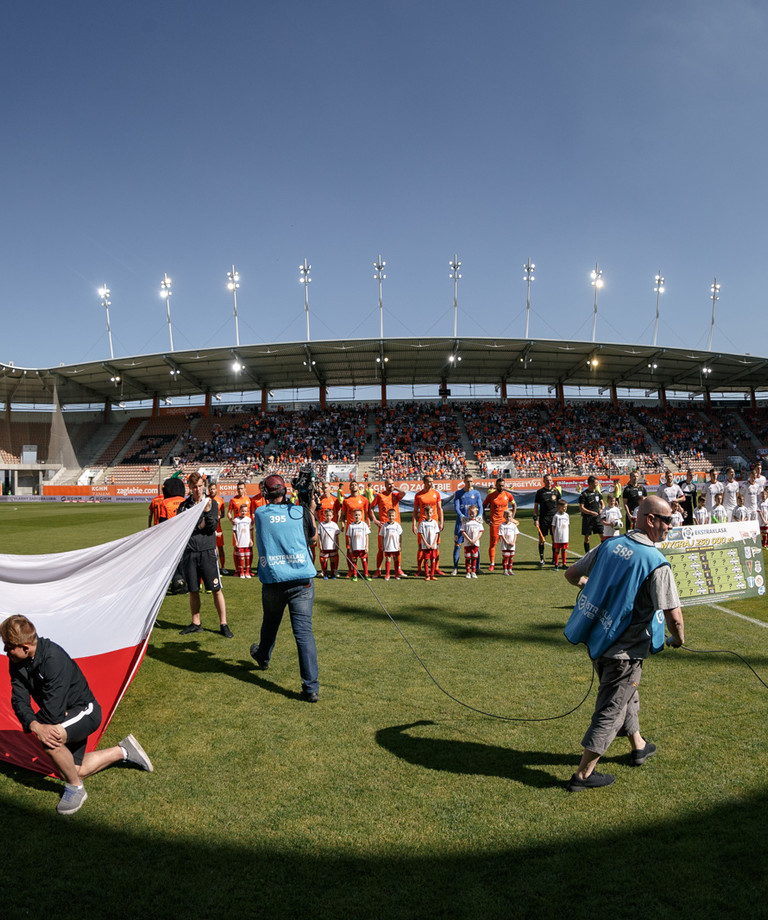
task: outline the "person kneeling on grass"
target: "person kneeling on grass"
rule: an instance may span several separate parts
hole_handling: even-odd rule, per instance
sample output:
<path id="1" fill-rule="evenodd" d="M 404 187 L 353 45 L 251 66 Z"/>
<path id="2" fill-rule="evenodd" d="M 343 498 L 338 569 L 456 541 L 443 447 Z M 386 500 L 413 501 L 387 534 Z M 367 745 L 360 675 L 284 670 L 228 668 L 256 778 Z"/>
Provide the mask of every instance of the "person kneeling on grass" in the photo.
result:
<path id="1" fill-rule="evenodd" d="M 63 649 L 51 640 L 38 636 L 34 625 L 24 616 L 15 615 L 6 619 L 0 626 L 4 650 L 9 658 L 12 707 L 25 732 L 33 734 L 64 780 L 65 788 L 57 807 L 58 814 L 71 815 L 80 809 L 88 796 L 82 779 L 119 762 L 130 762 L 149 772 L 153 771 L 153 764 L 131 733 L 115 747 L 85 753 L 88 736 L 99 728 L 102 718 L 101 709 L 79 667 Z M 40 707 L 36 713 L 31 706 L 32 699 Z"/>

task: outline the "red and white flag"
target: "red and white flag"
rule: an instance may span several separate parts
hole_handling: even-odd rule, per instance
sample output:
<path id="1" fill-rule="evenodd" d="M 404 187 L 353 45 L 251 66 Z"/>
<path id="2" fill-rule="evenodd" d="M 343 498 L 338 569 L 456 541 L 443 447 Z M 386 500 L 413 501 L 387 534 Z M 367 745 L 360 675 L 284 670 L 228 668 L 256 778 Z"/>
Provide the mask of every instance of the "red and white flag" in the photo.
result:
<path id="1" fill-rule="evenodd" d="M 55 641 L 76 660 L 103 710 L 101 729 L 89 737 L 88 750 L 94 750 L 144 657 L 149 637 L 169 583 L 200 516 L 191 509 L 159 525 L 107 544 L 65 553 L 37 555 L 0 555 L 0 622 L 12 615 L 24 615 L 33 622 L 39 635 Z M 42 753 L 33 736 L 24 733 L 12 709 L 8 659 L 0 655 L 0 757 L 2 761 L 45 773 L 56 772 L 51 761 Z"/>

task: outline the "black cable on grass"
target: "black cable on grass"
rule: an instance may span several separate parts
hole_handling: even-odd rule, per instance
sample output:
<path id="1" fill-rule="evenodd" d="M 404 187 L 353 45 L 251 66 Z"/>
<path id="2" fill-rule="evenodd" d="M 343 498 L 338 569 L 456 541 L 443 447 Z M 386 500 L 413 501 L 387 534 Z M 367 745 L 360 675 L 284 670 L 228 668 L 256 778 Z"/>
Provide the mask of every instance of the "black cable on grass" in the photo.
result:
<path id="1" fill-rule="evenodd" d="M 457 698 L 448 691 L 438 682 L 394 618 L 389 612 L 374 589 L 364 577 L 363 582 L 370 591 L 384 613 L 394 626 L 408 646 L 415 657 L 437 689 L 451 700 L 460 706 L 477 713 L 498 720 L 512 722 L 545 722 L 564 718 L 578 710 L 586 701 L 591 693 L 594 682 L 595 671 L 593 666 L 590 685 L 583 699 L 574 707 L 566 712 L 557 715 L 545 717 L 510 717 L 489 712 L 473 706 Z M 341 549 L 341 554 L 352 564 L 345 552 Z"/>
<path id="2" fill-rule="evenodd" d="M 713 655 L 722 654 L 735 656 L 737 658 L 747 666 L 761 684 L 768 689 L 768 683 L 766 683 L 748 661 L 744 657 L 732 650 L 721 650 L 723 649 L 709 650 L 695 649 L 685 645 L 681 645 L 680 648 L 696 654 L 708 654 Z"/>

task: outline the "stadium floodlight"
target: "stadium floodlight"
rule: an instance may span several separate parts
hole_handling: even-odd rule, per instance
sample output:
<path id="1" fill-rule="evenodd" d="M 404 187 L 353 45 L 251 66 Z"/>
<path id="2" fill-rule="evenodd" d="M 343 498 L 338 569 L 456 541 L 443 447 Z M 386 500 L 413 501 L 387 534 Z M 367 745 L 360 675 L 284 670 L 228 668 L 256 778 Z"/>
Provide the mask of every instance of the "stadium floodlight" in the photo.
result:
<path id="1" fill-rule="evenodd" d="M 110 321 L 109 308 L 111 306 L 110 293 L 110 289 L 105 285 L 103 285 L 98 292 L 101 299 L 101 306 L 105 308 L 108 337 L 110 350 L 110 358 L 114 360 L 114 355 Z"/>
<path id="2" fill-rule="evenodd" d="M 530 288 L 531 282 L 535 280 L 534 271 L 535 265 L 529 258 L 523 267 L 525 274 L 524 278 L 525 278 L 527 286 L 526 311 L 525 338 L 529 338 L 530 294 Z"/>
<path id="3" fill-rule="evenodd" d="M 660 270 L 654 278 L 654 291 L 656 294 L 656 311 L 653 341 L 653 346 L 656 347 L 657 341 L 657 335 L 659 319 L 660 296 L 665 290 L 665 280 Z"/>
<path id="4" fill-rule="evenodd" d="M 717 281 L 716 277 L 715 277 L 711 286 L 712 313 L 708 346 L 708 350 L 711 351 L 715 317 L 715 307 L 716 303 L 719 299 L 719 294 L 721 286 Z"/>
<path id="5" fill-rule="evenodd" d="M 163 279 L 161 282 L 161 296 L 165 298 L 166 304 L 167 322 L 169 331 L 170 347 L 170 352 L 174 351 L 170 310 L 170 298 L 172 295 L 172 282 L 165 272 Z"/>
<path id="6" fill-rule="evenodd" d="M 458 301 L 458 282 L 462 276 L 460 273 L 461 263 L 458 259 L 458 255 L 454 254 L 453 260 L 449 263 L 451 270 L 450 278 L 453 282 L 454 290 L 453 306 L 454 312 L 454 323 L 453 336 L 457 337 L 457 323 Z"/>
<path id="7" fill-rule="evenodd" d="M 383 289 L 382 282 L 387 278 L 383 272 L 386 262 L 382 260 L 381 254 L 378 254 L 378 260 L 372 264 L 375 270 L 374 279 L 378 281 L 378 302 L 380 318 L 380 339 L 383 339 Z"/>
<path id="8" fill-rule="evenodd" d="M 597 262 L 595 268 L 591 273 L 591 283 L 594 289 L 594 303 L 593 320 L 592 341 L 596 342 L 597 299 L 597 294 L 599 289 L 602 288 L 604 283 L 602 278 L 603 272 L 599 268 Z"/>
<path id="9" fill-rule="evenodd" d="M 243 366 L 240 362 L 240 361 L 236 359 L 231 365 L 232 369 L 235 373 L 239 373 L 243 368 Z"/>
<path id="10" fill-rule="evenodd" d="M 311 281 L 310 273 L 311 267 L 305 257 L 303 264 L 299 266 L 300 280 L 304 285 L 305 291 L 305 303 L 306 325 L 306 331 L 307 341 L 310 341 L 309 305 L 308 292 L 308 286 Z"/>
<path id="11" fill-rule="evenodd" d="M 227 274 L 228 281 L 227 288 L 232 292 L 233 298 L 233 307 L 235 324 L 236 338 L 236 345 L 238 348 L 240 344 L 239 335 L 238 315 L 237 300 L 237 291 L 239 287 L 240 277 L 233 264 L 231 270 Z"/>

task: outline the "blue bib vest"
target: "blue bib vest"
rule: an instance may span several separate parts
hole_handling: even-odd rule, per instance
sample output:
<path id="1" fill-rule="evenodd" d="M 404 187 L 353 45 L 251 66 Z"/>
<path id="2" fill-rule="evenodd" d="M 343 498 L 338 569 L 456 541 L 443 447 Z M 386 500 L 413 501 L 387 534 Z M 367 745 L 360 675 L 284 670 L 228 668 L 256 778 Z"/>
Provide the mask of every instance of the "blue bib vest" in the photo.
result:
<path id="1" fill-rule="evenodd" d="M 574 644 L 584 643 L 588 648 L 591 659 L 596 660 L 617 640 L 630 625 L 637 593 L 647 577 L 662 565 L 670 565 L 658 548 L 640 543 L 624 535 L 605 541 L 598 550 L 595 564 L 571 614 L 564 631 L 566 638 Z M 651 652 L 661 651 L 664 646 L 664 619 L 662 611 L 656 611 L 649 626 L 652 635 Z"/>
<path id="2" fill-rule="evenodd" d="M 285 503 L 264 505 L 254 510 L 255 537 L 259 556 L 258 577 L 263 584 L 270 584 L 297 581 L 307 581 L 317 575 L 306 540 L 303 523 L 304 511 L 302 506 Z"/>

